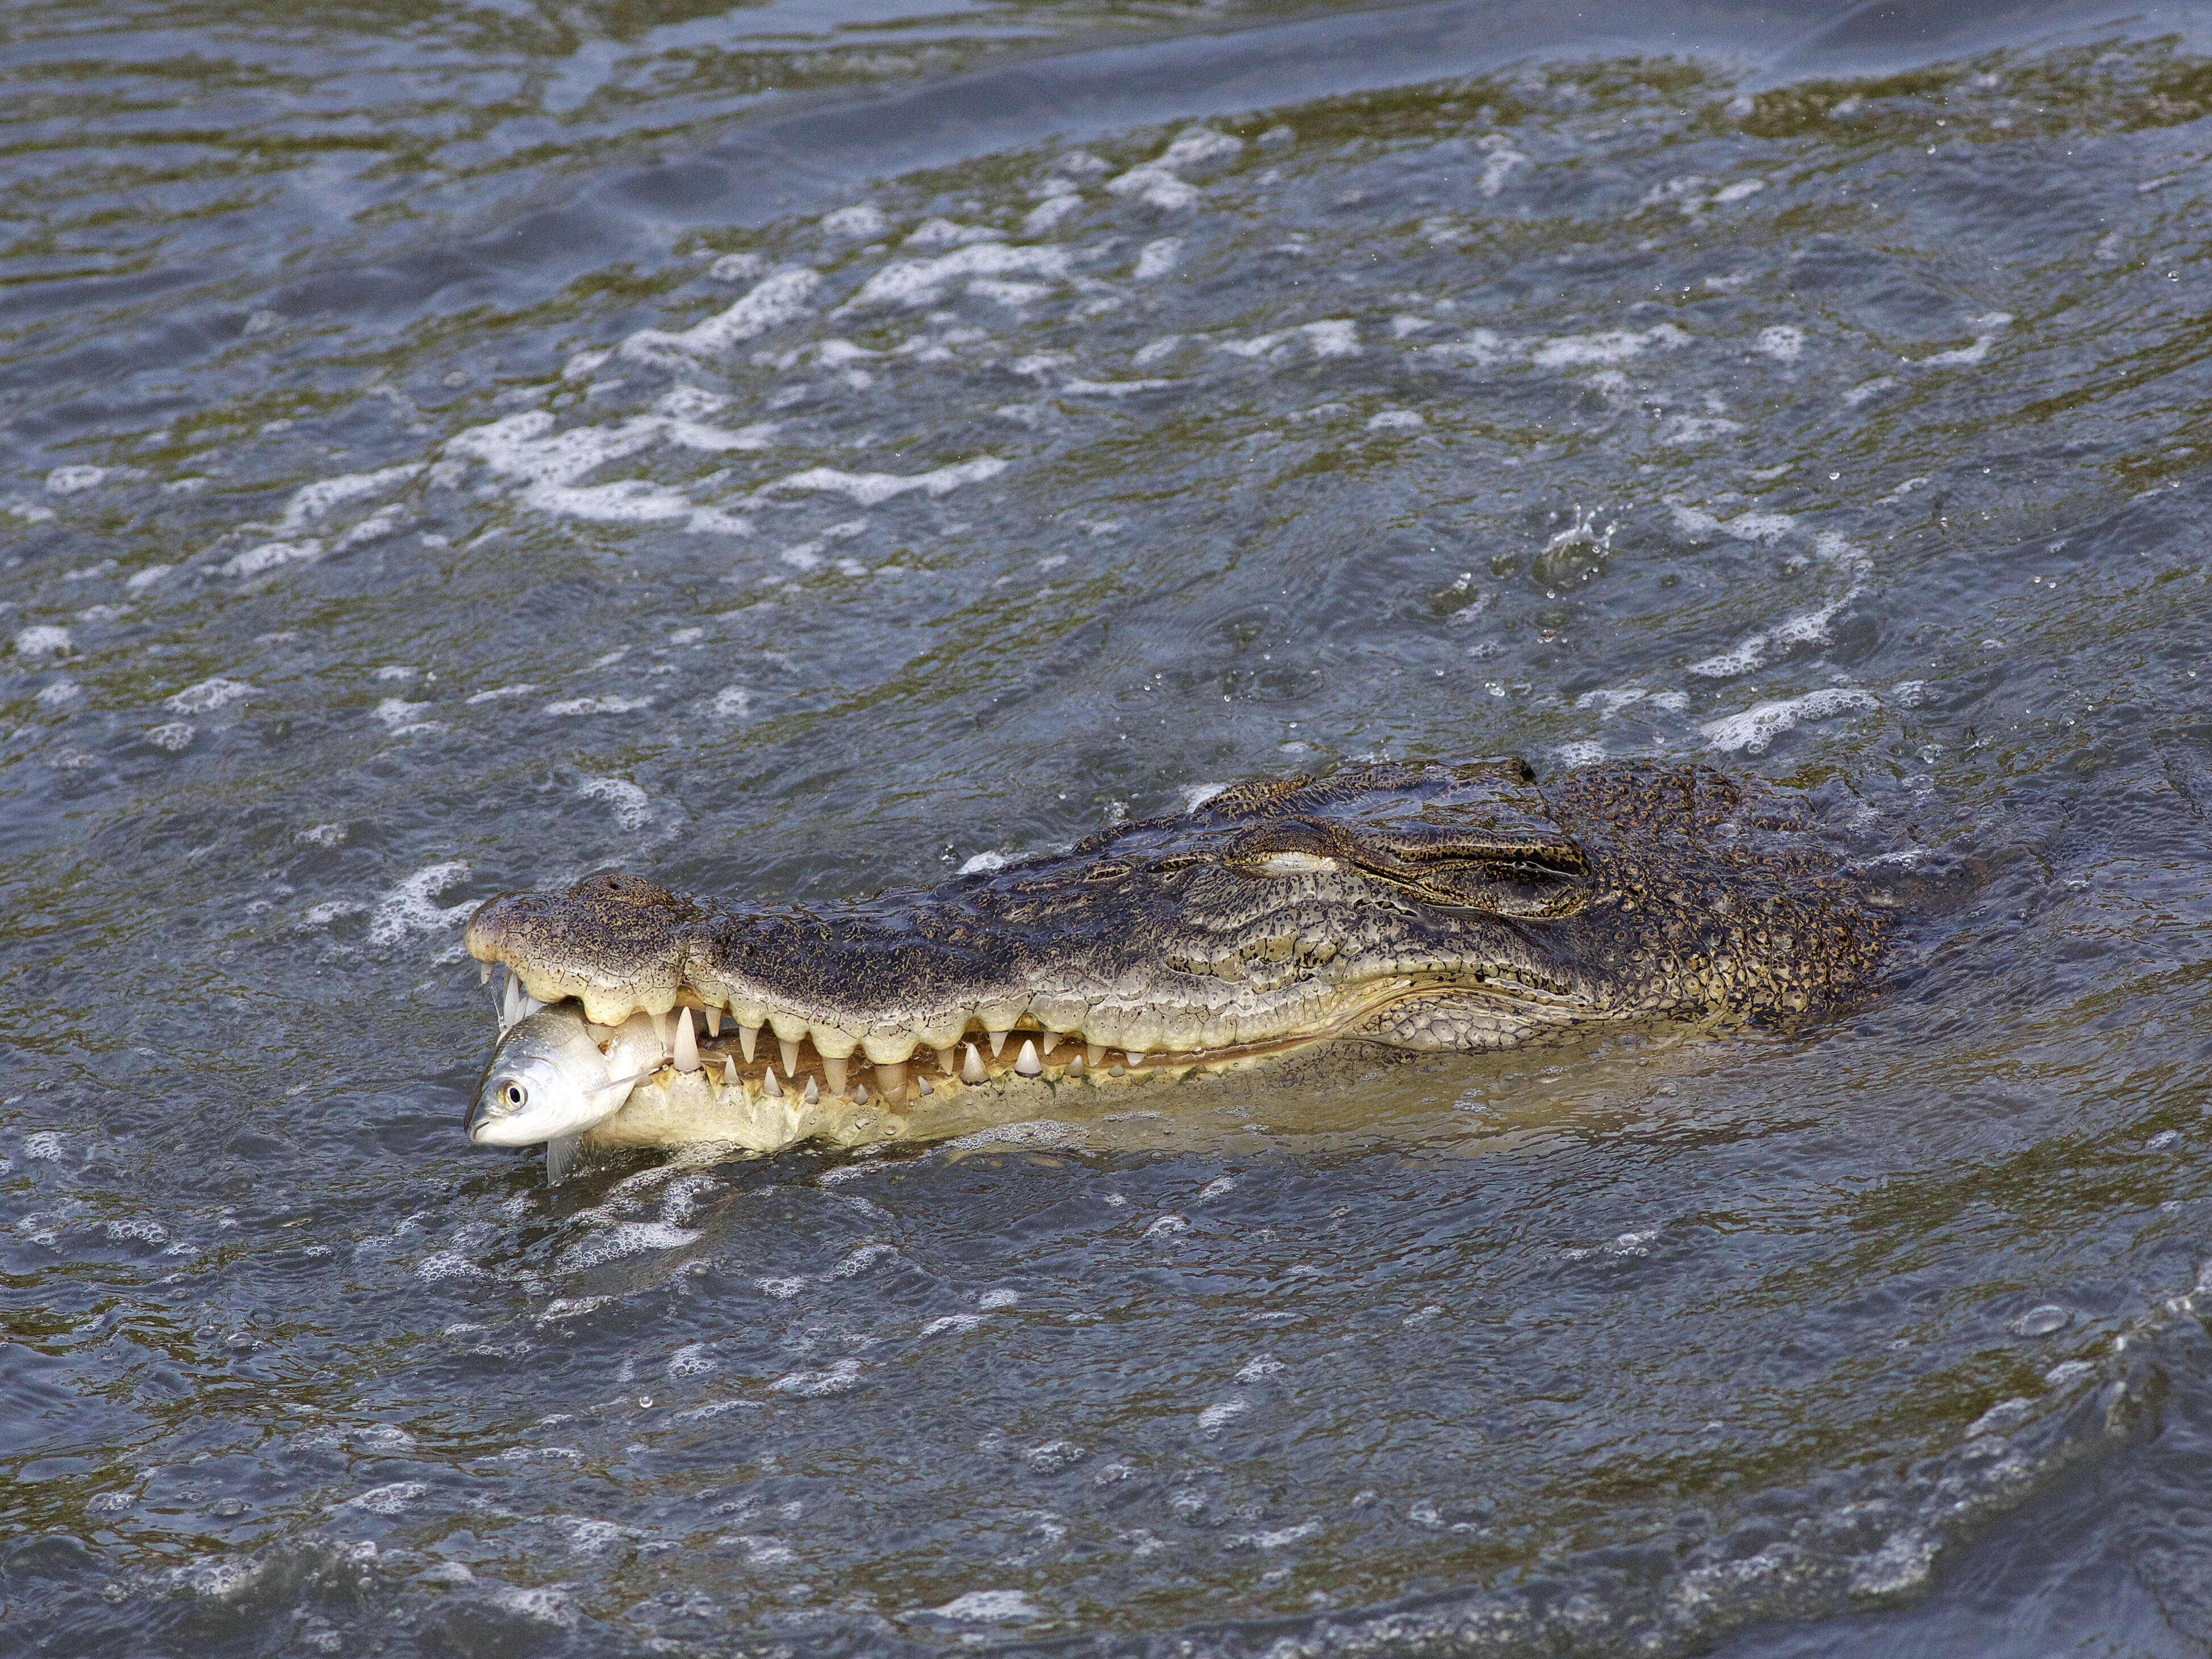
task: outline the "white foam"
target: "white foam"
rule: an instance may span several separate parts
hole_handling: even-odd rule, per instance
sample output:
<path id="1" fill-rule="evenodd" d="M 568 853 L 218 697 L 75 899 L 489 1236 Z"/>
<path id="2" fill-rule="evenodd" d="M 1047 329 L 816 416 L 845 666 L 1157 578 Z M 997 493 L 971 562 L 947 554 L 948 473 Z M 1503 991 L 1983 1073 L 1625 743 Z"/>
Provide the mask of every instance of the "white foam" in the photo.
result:
<path id="1" fill-rule="evenodd" d="M 534 684 L 519 683 L 489 690 L 472 695 L 465 700 L 468 705 L 476 705 L 529 695 L 538 689 Z"/>
<path id="2" fill-rule="evenodd" d="M 694 1342 L 681 1346 L 672 1354 L 665 1367 L 666 1375 L 672 1380 L 708 1374 L 719 1368 L 719 1363 L 707 1352 L 708 1345 L 704 1342 Z"/>
<path id="3" fill-rule="evenodd" d="M 806 1398 L 822 1397 L 846 1392 L 857 1386 L 860 1377 L 860 1364 L 857 1359 L 848 1358 L 837 1361 L 827 1370 L 817 1371 L 796 1371 L 778 1378 L 768 1385 L 771 1391 Z"/>
<path id="4" fill-rule="evenodd" d="M 1761 701 L 1741 713 L 1703 723 L 1699 728 L 1710 747 L 1727 752 L 1763 753 L 1777 736 L 1803 723 L 1880 708 L 1881 700 L 1872 692 L 1856 687 L 1837 687 L 1812 692 L 1794 699 Z"/>
<path id="5" fill-rule="evenodd" d="M 1150 241 L 1141 249 L 1133 273 L 1136 280 L 1147 281 L 1166 276 L 1175 269 L 1180 262 L 1184 240 L 1179 237 L 1166 237 Z"/>
<path id="6" fill-rule="evenodd" d="M 1937 353 L 1917 361 L 1913 366 L 1921 368 L 1977 366 L 1982 362 L 2001 333 L 2014 319 L 2010 313 L 1992 312 L 1970 319 L 1970 324 L 1982 330 L 1970 346 Z"/>
<path id="7" fill-rule="evenodd" d="M 70 634 L 66 628 L 52 625 L 38 625 L 18 630 L 14 638 L 13 645 L 15 654 L 33 659 L 67 655 L 71 647 Z"/>
<path id="8" fill-rule="evenodd" d="M 1106 188 L 1114 194 L 1133 194 L 1152 205 L 1169 211 L 1193 206 L 1201 198 L 1202 191 L 1180 177 L 1178 169 L 1240 152 L 1244 145 L 1241 139 L 1203 127 L 1192 127 L 1179 135 L 1158 157 L 1132 168 L 1107 182 Z"/>
<path id="9" fill-rule="evenodd" d="M 1059 390 L 1071 395 L 1092 395 L 1116 397 L 1164 388 L 1177 383 L 1169 379 L 1147 379 L 1101 381 L 1069 377 L 1061 382 Z"/>
<path id="10" fill-rule="evenodd" d="M 998 240 L 998 233 L 986 228 L 961 225 L 939 216 L 933 216 L 926 220 L 903 240 L 902 246 L 957 246 Z"/>
<path id="11" fill-rule="evenodd" d="M 987 850 L 972 855 L 961 865 L 956 873 L 961 875 L 986 872 L 1004 867 L 1008 861 L 1008 855 L 999 852 Z"/>
<path id="12" fill-rule="evenodd" d="M 456 1252 L 441 1250 L 426 1257 L 417 1264 L 415 1270 L 417 1276 L 428 1282 L 437 1282 L 450 1279 L 488 1279 L 491 1275 L 477 1264 Z"/>
<path id="13" fill-rule="evenodd" d="M 196 684 L 167 699 L 164 706 L 179 714 L 199 714 L 215 711 L 253 695 L 258 689 L 246 682 L 218 677 Z"/>
<path id="14" fill-rule="evenodd" d="M 1663 446 L 1680 447 L 1705 442 L 1743 430 L 1741 423 L 1723 417 L 1675 416 L 1665 422 L 1659 441 Z"/>
<path id="15" fill-rule="evenodd" d="M 1072 187 L 1066 191 L 1048 196 L 1025 216 L 1022 228 L 1023 234 L 1030 236 L 1042 235 L 1083 205 L 1081 197 Z"/>
<path id="16" fill-rule="evenodd" d="M 156 746 L 170 752 L 179 752 L 190 746 L 196 734 L 196 729 L 191 724 L 180 721 L 166 723 L 149 728 L 145 734 L 148 740 Z"/>
<path id="17" fill-rule="evenodd" d="M 1615 364 L 1635 357 L 1651 349 L 1675 349 L 1689 343 L 1691 336 L 1672 324 L 1661 324 L 1645 331 L 1613 331 L 1590 334 L 1564 336 L 1538 341 L 1527 347 L 1530 362 L 1541 368 Z"/>
<path id="18" fill-rule="evenodd" d="M 323 550 L 319 541 L 311 538 L 295 542 L 270 541 L 239 553 L 219 568 L 222 574 L 236 576 L 251 576 L 288 563 L 305 562 L 317 558 Z"/>
<path id="19" fill-rule="evenodd" d="M 1493 199 L 1501 192 L 1513 167 L 1528 163 L 1529 159 L 1526 155 L 1510 148 L 1507 140 L 1498 135 L 1490 135 L 1480 143 L 1487 152 L 1476 187 L 1485 198 Z"/>
<path id="20" fill-rule="evenodd" d="M 501 1607 L 529 1618 L 564 1629 L 575 1629 L 581 1620 L 572 1594 L 558 1586 L 519 1587 L 501 1585 L 489 1590 L 489 1599 Z"/>
<path id="21" fill-rule="evenodd" d="M 896 1254 L 895 1247 L 885 1243 L 872 1243 L 855 1248 L 831 1270 L 830 1277 L 842 1279 L 859 1277 L 883 1260 Z"/>
<path id="22" fill-rule="evenodd" d="M 1863 383 L 1846 391 L 1843 395 L 1843 401 L 1846 407 L 1855 408 L 1884 391 L 1894 388 L 1900 384 L 1894 377 L 1885 375 Z"/>
<path id="23" fill-rule="evenodd" d="M 108 470 L 99 466 L 78 465 L 58 467 L 50 471 L 45 481 L 46 490 L 54 495 L 70 495 L 96 488 L 108 475 Z"/>
<path id="24" fill-rule="evenodd" d="M 761 494 L 777 489 L 841 493 L 863 506 L 872 506 L 917 489 L 940 497 L 960 485 L 994 478 L 1006 469 L 1008 462 L 987 455 L 917 474 L 854 473 L 827 467 L 810 468 L 763 485 Z"/>
<path id="25" fill-rule="evenodd" d="M 771 1297 L 780 1300 L 787 1300 L 796 1297 L 805 1286 L 808 1281 L 804 1276 L 758 1279 L 755 1280 L 757 1286 Z"/>
<path id="26" fill-rule="evenodd" d="M 740 686 L 731 686 L 724 689 L 716 695 L 710 706 L 710 711 L 719 718 L 732 720 L 743 719 L 749 714 L 751 699 L 750 690 Z"/>
<path id="27" fill-rule="evenodd" d="M 418 1481 L 398 1481 L 369 1489 L 332 1507 L 336 1509 L 357 1509 L 379 1515 L 392 1516 L 403 1512 L 412 1502 L 428 1492 L 428 1483 Z"/>
<path id="28" fill-rule="evenodd" d="M 983 1323 L 981 1316 L 963 1313 L 939 1316 L 928 1321 L 921 1329 L 919 1335 L 927 1337 L 947 1332 L 962 1333 L 975 1328 Z"/>
<path id="29" fill-rule="evenodd" d="M 82 688 L 73 681 L 64 678 L 38 692 L 36 701 L 42 708 L 56 709 L 64 707 L 82 696 Z"/>
<path id="30" fill-rule="evenodd" d="M 33 1133 L 24 1139 L 21 1148 L 22 1155 L 28 1161 L 59 1161 L 64 1156 L 64 1137 L 60 1132 L 45 1131 Z"/>
<path id="31" fill-rule="evenodd" d="M 1371 431 L 1420 429 L 1427 424 L 1424 416 L 1416 411 L 1403 410 L 1385 410 L 1370 417 L 1365 428 Z"/>
<path id="32" fill-rule="evenodd" d="M 1607 750 L 1601 742 L 1583 740 L 1555 746 L 1553 753 L 1562 767 L 1571 770 L 1598 763 L 1606 758 Z"/>
<path id="33" fill-rule="evenodd" d="M 944 1143 L 947 1149 L 969 1150 L 996 1146 L 1063 1146 L 1082 1143 L 1082 1131 L 1072 1124 L 1049 1120 L 1030 1120 L 985 1128 Z"/>
<path id="34" fill-rule="evenodd" d="M 1802 330 L 1790 325 L 1776 325 L 1763 329 L 1756 338 L 1756 349 L 1784 363 L 1796 362 L 1802 355 L 1805 339 Z"/>
<path id="35" fill-rule="evenodd" d="M 166 575 L 173 567 L 167 564 L 155 564 L 139 570 L 126 579 L 125 585 L 127 591 L 136 593 L 143 591 Z"/>
<path id="36" fill-rule="evenodd" d="M 674 489 L 636 478 L 589 487 L 575 482 L 598 467 L 667 439 L 695 447 L 712 449 L 759 447 L 765 440 L 763 428 L 730 433 L 667 415 L 636 416 L 611 426 L 579 428 L 555 434 L 550 413 L 533 410 L 465 431 L 448 441 L 447 450 L 481 459 L 495 471 L 521 483 L 520 499 L 540 511 L 600 522 L 650 522 L 684 519 L 691 529 L 749 534 L 750 524 L 710 508 L 697 507 Z"/>
<path id="37" fill-rule="evenodd" d="M 985 1291 L 978 1298 L 978 1306 L 987 1310 L 1018 1304 L 1020 1298 L 1020 1292 L 1006 1288 L 999 1288 Z"/>
<path id="38" fill-rule="evenodd" d="M 1220 349 L 1247 358 L 1275 358 L 1301 337 L 1316 357 L 1339 357 L 1360 356 L 1355 322 L 1346 319 L 1332 319 L 1274 331 L 1247 341 L 1218 342 Z"/>
<path id="39" fill-rule="evenodd" d="M 433 705 L 427 702 L 410 702 L 395 697 L 382 699 L 373 712 L 392 735 L 406 735 L 443 729 L 438 723 L 419 720 L 416 717 Z"/>
<path id="40" fill-rule="evenodd" d="M 423 469 L 421 463 L 410 463 L 366 473 L 341 475 L 300 487 L 289 499 L 280 529 L 287 532 L 295 532 L 327 516 L 337 507 L 365 495 L 375 494 L 416 477 Z"/>
<path id="41" fill-rule="evenodd" d="M 1052 291 L 1048 285 L 1028 283 L 1009 282 L 997 279 L 978 278 L 968 283 L 965 290 L 969 295 L 993 300 L 1011 308 L 1017 308 L 1039 301 Z"/>
<path id="42" fill-rule="evenodd" d="M 1202 1432 L 1216 1432 L 1249 1411 L 1249 1401 L 1241 1397 L 1233 1397 L 1206 1406 L 1198 1415 L 1198 1425 Z"/>
<path id="43" fill-rule="evenodd" d="M 585 799 L 607 801 L 612 805 L 618 825 L 626 831 L 635 830 L 647 822 L 648 797 L 645 791 L 630 781 L 611 777 L 588 779 L 579 787 L 578 793 Z"/>
<path id="44" fill-rule="evenodd" d="M 651 706 L 650 697 L 608 696 L 600 698 L 588 697 L 559 700 L 543 706 L 540 712 L 550 715 L 567 717 L 637 712 Z"/>
<path id="45" fill-rule="evenodd" d="M 958 1622 L 981 1623 L 1037 1620 L 1043 1616 L 1042 1611 L 1024 1592 L 1016 1589 L 988 1589 L 966 1592 L 938 1607 L 924 1611 Z"/>
<path id="46" fill-rule="evenodd" d="M 624 340 L 618 350 L 625 358 L 669 364 L 679 363 L 688 357 L 715 355 L 805 313 L 822 279 L 817 272 L 803 267 L 778 272 L 760 283 L 724 311 L 681 331 L 641 330 Z"/>
<path id="47" fill-rule="evenodd" d="M 657 1221 L 617 1223 L 575 1243 L 562 1253 L 556 1264 L 556 1272 L 572 1273 L 584 1271 L 629 1255 L 683 1248 L 696 1242 L 702 1235 L 697 1231 Z"/>
<path id="48" fill-rule="evenodd" d="M 866 238 L 880 234 L 887 226 L 884 216 L 874 204 L 863 203 L 835 210 L 823 216 L 819 222 L 819 228 L 828 234 L 849 238 Z"/>
<path id="49" fill-rule="evenodd" d="M 404 878 L 378 901 L 368 930 L 368 943 L 377 945 L 391 944 L 415 933 L 447 931 L 460 924 L 477 907 L 477 901 L 465 901 L 453 907 L 441 908 L 432 903 L 432 896 L 465 877 L 470 867 L 465 860 L 450 860 L 425 867 Z"/>
<path id="50" fill-rule="evenodd" d="M 1000 278 L 1028 274 L 1054 279 L 1064 277 L 1069 271 L 1069 255 L 1065 249 L 1039 246 L 1015 247 L 994 241 L 971 245 L 930 260 L 895 260 L 872 276 L 841 309 L 847 310 L 889 302 L 915 307 L 933 301 L 946 284 L 967 278 Z"/>

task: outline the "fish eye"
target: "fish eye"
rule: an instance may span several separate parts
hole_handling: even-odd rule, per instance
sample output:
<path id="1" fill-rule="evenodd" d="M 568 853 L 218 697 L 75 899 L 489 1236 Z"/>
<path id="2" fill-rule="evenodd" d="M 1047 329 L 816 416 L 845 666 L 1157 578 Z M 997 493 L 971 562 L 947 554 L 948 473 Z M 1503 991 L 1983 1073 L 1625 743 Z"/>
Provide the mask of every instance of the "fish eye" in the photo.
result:
<path id="1" fill-rule="evenodd" d="M 509 1108 L 519 1109 L 526 1104 L 527 1100 L 527 1091 L 519 1082 L 509 1082 L 502 1091 L 502 1098 Z"/>

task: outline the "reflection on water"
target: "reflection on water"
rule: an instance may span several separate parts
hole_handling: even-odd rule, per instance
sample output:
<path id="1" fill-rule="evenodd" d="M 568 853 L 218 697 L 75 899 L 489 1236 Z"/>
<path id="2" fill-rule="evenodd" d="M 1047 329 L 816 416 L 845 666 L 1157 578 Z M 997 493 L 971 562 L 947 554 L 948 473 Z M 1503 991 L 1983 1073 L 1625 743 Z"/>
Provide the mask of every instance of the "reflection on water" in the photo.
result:
<path id="1" fill-rule="evenodd" d="M 1104 1639 L 1179 1651 L 1568 1652 L 2201 1646 L 2203 1337 L 2205 879 L 2203 224 L 2212 76 L 2195 36 L 2113 30 L 1904 40 L 1747 18 L 1738 56 L 1668 45 L 1494 49 L 1451 7 L 1310 22 L 1089 6 L 893 10 L 359 10 L 316 27 L 178 8 L 26 13 L 13 54 L 3 569 L 9 1080 L 0 1085 L 2 1629 L 41 1651 L 874 1651 Z M 476 900 L 618 862 L 678 884 L 803 902 L 1055 846 L 1242 775 L 1506 751 L 1553 772 L 1610 754 L 1693 757 L 1822 791 L 1927 901 L 1881 997 L 1815 1030 L 1635 1032 L 1558 1048 L 1133 1099 L 1127 1115 L 868 1158 L 616 1159 L 559 1190 L 459 1127 L 492 1024 L 457 941 Z M 1381 69 L 1446 42 L 1450 76 Z M 1036 54 L 1107 28 L 1110 51 Z"/>

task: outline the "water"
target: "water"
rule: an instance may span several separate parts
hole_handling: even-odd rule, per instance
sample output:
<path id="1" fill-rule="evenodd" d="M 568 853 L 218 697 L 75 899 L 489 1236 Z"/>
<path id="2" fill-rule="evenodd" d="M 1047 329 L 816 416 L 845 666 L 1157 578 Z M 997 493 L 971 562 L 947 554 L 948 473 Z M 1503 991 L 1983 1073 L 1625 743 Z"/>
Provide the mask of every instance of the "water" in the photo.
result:
<path id="1" fill-rule="evenodd" d="M 2212 68 L 2202 11 L 1616 9 L 1584 19 L 1461 5 L 1343 15 L 1104 6 L 362 9 L 331 18 L 153 4 L 12 14 L 4 314 L 6 1077 L 0 1084 L 0 1652 L 919 1654 L 969 1646 L 1143 1653 L 2200 1652 L 2212 1631 L 2206 1523 L 2207 1014 L 2206 216 Z M 459 1124 L 492 1028 L 457 927 L 476 900 L 617 862 L 679 885 L 798 901 L 919 882 L 1175 806 L 1205 785 L 1360 759 L 1512 752 L 1551 772 L 1608 754 L 1693 757 L 1824 792 L 1935 893 L 1880 998 L 1814 1031 L 1639 1036 L 1230 1097 L 1108 1126 L 852 1160 L 812 1152 L 707 1167 L 630 1154 L 549 1192 L 537 1159 L 470 1148 Z"/>

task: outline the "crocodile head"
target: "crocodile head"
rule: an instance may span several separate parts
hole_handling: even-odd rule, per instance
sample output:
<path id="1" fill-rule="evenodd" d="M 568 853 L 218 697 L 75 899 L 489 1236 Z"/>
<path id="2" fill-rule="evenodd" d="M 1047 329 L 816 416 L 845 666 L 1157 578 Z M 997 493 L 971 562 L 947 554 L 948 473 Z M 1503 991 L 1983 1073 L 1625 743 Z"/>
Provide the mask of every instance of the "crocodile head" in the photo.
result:
<path id="1" fill-rule="evenodd" d="M 642 1016 L 684 1028 L 671 1051 L 689 1065 L 695 1016 L 735 1083 L 813 1080 L 843 1097 L 869 1066 L 879 1096 L 905 1103 L 910 1061 L 972 1084 L 1029 1078 L 1109 1081 L 1149 1071 L 1241 1065 L 1339 1038 L 1417 1048 L 1496 1049 L 1579 1021 L 1802 1010 L 1857 987 L 1875 962 L 1882 920 L 1814 830 L 1802 800 L 1698 768 L 1606 764 L 1540 787 L 1522 761 L 1370 768 L 1236 786 L 1184 814 L 1110 829 L 1060 854 L 1033 857 L 916 893 L 803 911 L 682 896 L 636 875 L 598 872 L 559 894 L 508 894 L 488 902 L 467 924 L 467 950 L 483 964 L 504 963 L 535 1001 L 575 1000 L 585 1019 L 606 1028 Z"/>

